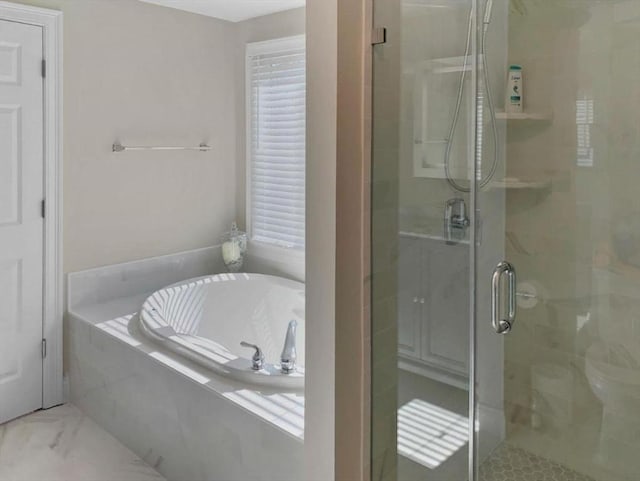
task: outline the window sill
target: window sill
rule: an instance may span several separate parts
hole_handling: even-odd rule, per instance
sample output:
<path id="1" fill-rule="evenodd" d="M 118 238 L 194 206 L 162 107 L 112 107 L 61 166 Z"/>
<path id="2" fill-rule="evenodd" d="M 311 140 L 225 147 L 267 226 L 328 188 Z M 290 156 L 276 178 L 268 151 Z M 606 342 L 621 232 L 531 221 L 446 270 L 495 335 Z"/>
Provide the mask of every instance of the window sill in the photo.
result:
<path id="1" fill-rule="evenodd" d="M 257 241 L 250 240 L 248 244 L 248 255 L 269 259 L 278 262 L 297 262 L 304 261 L 305 256 L 305 252 L 297 249 L 282 247 Z"/>
<path id="2" fill-rule="evenodd" d="M 305 252 L 303 251 L 276 246 L 256 241 L 249 241 L 247 252 L 247 267 L 254 272 L 275 275 L 282 275 L 299 281 L 304 282 L 305 260 Z"/>

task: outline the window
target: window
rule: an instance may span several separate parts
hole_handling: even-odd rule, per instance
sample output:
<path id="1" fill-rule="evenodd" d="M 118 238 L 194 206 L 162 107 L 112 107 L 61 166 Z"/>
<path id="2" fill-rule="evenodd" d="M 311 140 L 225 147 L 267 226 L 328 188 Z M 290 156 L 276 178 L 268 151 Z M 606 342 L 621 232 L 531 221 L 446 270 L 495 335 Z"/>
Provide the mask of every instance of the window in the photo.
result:
<path id="1" fill-rule="evenodd" d="M 591 128 L 594 122 L 594 100 L 585 98 L 576 101 L 576 115 L 577 137 L 577 165 L 581 167 L 593 167 L 594 163 L 594 150 L 592 143 Z"/>
<path id="2" fill-rule="evenodd" d="M 303 251 L 305 240 L 305 111 L 306 91 L 305 68 L 305 45 L 303 36 L 249 44 L 247 48 L 246 74 L 247 80 L 247 223 L 252 241 Z"/>

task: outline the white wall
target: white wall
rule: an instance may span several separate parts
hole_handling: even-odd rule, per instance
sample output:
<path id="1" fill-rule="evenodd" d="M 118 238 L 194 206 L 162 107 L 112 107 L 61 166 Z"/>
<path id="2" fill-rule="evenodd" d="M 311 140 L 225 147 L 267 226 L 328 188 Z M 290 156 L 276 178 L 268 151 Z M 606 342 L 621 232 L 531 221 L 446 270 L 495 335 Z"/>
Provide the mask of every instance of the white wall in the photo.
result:
<path id="1" fill-rule="evenodd" d="M 305 448 L 307 481 L 326 481 L 334 478 L 335 464 L 334 446 L 335 422 L 335 343 L 336 199 L 337 60 L 337 0 L 307 0 L 307 88 L 306 241 L 306 360 Z"/>
<path id="2" fill-rule="evenodd" d="M 142 3 L 134 0 L 17 0 L 22 3 L 63 10 L 65 47 L 64 116 L 64 244 L 65 272 L 73 271 L 213 245 L 234 219 L 244 228 L 246 204 L 244 51 L 246 43 L 302 34 L 305 29 L 305 8 L 300 8 L 235 23 Z M 116 138 L 124 144 L 173 145 L 197 145 L 205 139 L 215 148 L 211 153 L 187 152 L 111 153 L 111 145 Z M 304 258 L 276 260 L 250 254 L 247 262 L 250 269 L 304 279 Z"/>
<path id="3" fill-rule="evenodd" d="M 130 0 L 20 0 L 24 3 L 64 10 L 64 265 L 66 272 L 212 245 L 235 217 L 236 128 L 235 24 Z M 213 152 L 138 152 L 112 154 L 111 145 L 116 138 L 124 144 L 195 145 L 207 140 L 214 148 Z"/>
<path id="4" fill-rule="evenodd" d="M 341 0 L 338 12 L 336 162 L 335 343 L 335 480 L 366 481 L 371 480 L 371 372 L 371 243 L 372 213 L 371 209 L 372 89 L 372 48 L 370 34 L 373 17 L 373 4 L 366 0 Z"/>

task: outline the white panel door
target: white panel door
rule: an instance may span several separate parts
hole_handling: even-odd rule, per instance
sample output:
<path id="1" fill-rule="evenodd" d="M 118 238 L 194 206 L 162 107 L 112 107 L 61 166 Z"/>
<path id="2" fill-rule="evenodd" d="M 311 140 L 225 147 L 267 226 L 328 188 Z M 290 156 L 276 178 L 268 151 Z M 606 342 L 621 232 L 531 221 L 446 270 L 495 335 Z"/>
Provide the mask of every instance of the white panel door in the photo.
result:
<path id="1" fill-rule="evenodd" d="M 43 308 L 43 221 L 41 213 L 41 204 L 43 197 L 43 83 L 41 65 L 43 53 L 43 33 L 41 27 L 0 20 L 0 423 L 14 418 L 42 407 L 42 358 L 41 351 Z"/>

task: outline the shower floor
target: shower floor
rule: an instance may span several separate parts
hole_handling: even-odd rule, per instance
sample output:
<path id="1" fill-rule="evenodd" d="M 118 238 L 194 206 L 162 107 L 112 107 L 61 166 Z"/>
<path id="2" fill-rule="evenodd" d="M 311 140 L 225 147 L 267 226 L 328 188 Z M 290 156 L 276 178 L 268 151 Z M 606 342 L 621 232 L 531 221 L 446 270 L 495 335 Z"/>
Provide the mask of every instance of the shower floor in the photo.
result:
<path id="1" fill-rule="evenodd" d="M 398 481 L 447 481 L 468 479 L 468 444 L 463 426 L 467 423 L 468 392 L 418 375 L 399 370 L 398 453 Z M 572 470 L 567 467 L 507 443 L 502 443 L 485 461 L 480 468 L 480 481 L 595 481 L 595 479 Z M 425 426 L 424 433 L 417 431 L 414 426 Z"/>
<path id="2" fill-rule="evenodd" d="M 594 479 L 574 471 L 564 466 L 528 452 L 523 449 L 504 443 L 496 449 L 486 461 L 480 466 L 480 481 L 595 481 Z"/>

